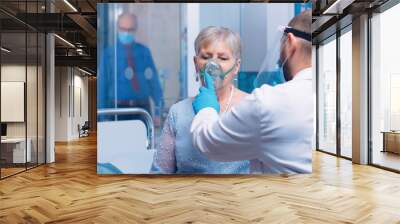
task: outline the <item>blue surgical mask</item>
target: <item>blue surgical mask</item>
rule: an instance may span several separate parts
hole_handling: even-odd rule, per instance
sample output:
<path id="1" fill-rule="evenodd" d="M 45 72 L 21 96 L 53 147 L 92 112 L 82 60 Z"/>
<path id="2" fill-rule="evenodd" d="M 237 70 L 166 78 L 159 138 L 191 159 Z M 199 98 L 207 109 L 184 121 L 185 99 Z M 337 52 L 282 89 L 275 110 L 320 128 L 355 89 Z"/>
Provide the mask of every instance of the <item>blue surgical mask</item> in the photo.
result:
<path id="1" fill-rule="evenodd" d="M 124 32 L 120 31 L 119 33 L 118 31 L 118 38 L 121 43 L 125 45 L 131 44 L 135 42 L 135 38 L 134 35 L 128 32 Z"/>
<path id="2" fill-rule="evenodd" d="M 278 63 L 278 71 L 280 78 L 281 76 L 282 82 L 280 83 L 283 83 L 287 81 L 286 77 L 284 73 L 284 69 L 283 68 L 286 63 L 287 63 L 288 59 L 286 58 L 283 62 L 279 59 L 277 63 Z"/>
<path id="3" fill-rule="evenodd" d="M 274 76 L 273 81 L 275 86 L 276 85 L 281 84 L 286 82 L 283 71 L 283 67 L 280 66 L 279 69 L 278 69 L 274 72 Z"/>

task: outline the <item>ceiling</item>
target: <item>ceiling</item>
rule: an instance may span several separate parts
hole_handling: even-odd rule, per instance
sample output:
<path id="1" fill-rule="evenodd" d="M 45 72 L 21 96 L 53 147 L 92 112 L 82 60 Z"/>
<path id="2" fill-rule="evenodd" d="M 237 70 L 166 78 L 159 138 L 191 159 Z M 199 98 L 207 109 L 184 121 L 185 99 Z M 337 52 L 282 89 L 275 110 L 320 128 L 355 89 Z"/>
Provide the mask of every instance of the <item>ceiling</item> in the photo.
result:
<path id="1" fill-rule="evenodd" d="M 319 42 L 336 33 L 337 29 L 341 29 L 351 24 L 353 18 L 365 13 L 371 12 L 378 8 L 390 0 L 313 0 L 313 10 L 312 27 L 313 43 L 315 44 Z"/>
<path id="2" fill-rule="evenodd" d="M 103 1 L 93 0 L 47 0 L 47 6 L 45 0 L 0 0 L 0 26 L 2 33 L 1 37 L 2 45 L 12 51 L 2 58 L 13 62 L 24 61 L 25 55 L 28 61 L 36 57 L 38 51 L 44 49 L 44 43 L 39 42 L 45 38 L 42 34 L 38 39 L 37 35 L 46 32 L 51 32 L 59 35 L 55 39 L 55 45 L 56 65 L 69 65 L 78 66 L 94 72 L 95 73 L 97 64 L 96 61 L 97 56 L 96 49 L 96 39 L 97 19 L 96 4 Z M 5 55 L 3 51 L 1 55 Z"/>
<path id="3" fill-rule="evenodd" d="M 60 38 L 55 38 L 55 43 L 56 65 L 61 66 L 78 66 L 95 72 L 97 65 L 97 50 L 96 46 L 97 18 L 96 3 L 123 2 L 153 2 L 146 0 L 135 1 L 123 0 L 116 1 L 112 0 L 9 0 L 0 0 L 0 27 L 2 31 L 2 45 L 13 51 L 6 56 L 11 60 L 25 57 L 30 58 L 35 58 L 36 52 L 42 50 L 44 46 L 41 42 L 37 43 L 36 36 L 28 33 L 40 33 L 49 32 L 56 33 Z M 270 0 L 266 2 L 304 2 L 304 0 Z M 253 0 L 250 2 L 265 2 L 265 0 Z M 27 36 L 20 34 L 27 32 Z M 213 2 L 208 0 L 204 2 Z"/>

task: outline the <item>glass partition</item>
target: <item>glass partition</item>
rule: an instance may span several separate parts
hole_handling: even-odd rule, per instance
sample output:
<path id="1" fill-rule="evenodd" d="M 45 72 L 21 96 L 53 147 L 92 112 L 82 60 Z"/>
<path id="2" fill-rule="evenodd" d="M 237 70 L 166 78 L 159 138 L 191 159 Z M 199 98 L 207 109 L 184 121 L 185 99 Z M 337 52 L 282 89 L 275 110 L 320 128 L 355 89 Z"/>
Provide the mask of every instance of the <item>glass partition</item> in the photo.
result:
<path id="1" fill-rule="evenodd" d="M 45 46 L 46 42 L 44 34 L 27 24 L 21 21 L 26 19 L 27 13 L 40 13 L 44 12 L 45 1 L 1 1 L 0 6 L 12 10 L 16 14 L 5 14 L 0 11 L 0 39 L 1 55 L 0 59 L 1 103 L 0 109 L 1 113 L 0 175 L 1 179 L 36 166 L 45 162 L 45 70 L 44 66 L 46 57 Z"/>
<path id="2" fill-rule="evenodd" d="M 38 145 L 37 137 L 38 127 L 38 99 L 38 81 L 38 65 L 37 67 L 38 59 L 38 51 L 37 47 L 38 43 L 38 36 L 36 32 L 31 31 L 27 33 L 27 53 L 28 51 L 27 60 L 27 95 L 26 103 L 27 119 L 27 145 L 28 155 L 30 157 L 27 163 L 28 169 L 37 165 L 38 153 L 37 155 Z"/>
<path id="3" fill-rule="evenodd" d="M 2 140 L 1 140 L 2 178 L 26 170 L 26 162 L 30 162 L 31 154 L 26 138 L 27 131 L 26 106 L 27 76 L 27 50 L 26 46 L 27 36 L 24 30 L 20 32 L 10 32 L 8 33 L 2 32 L 1 37 L 1 46 L 3 50 L 1 52 L 1 88 L 1 122 L 3 127 Z"/>

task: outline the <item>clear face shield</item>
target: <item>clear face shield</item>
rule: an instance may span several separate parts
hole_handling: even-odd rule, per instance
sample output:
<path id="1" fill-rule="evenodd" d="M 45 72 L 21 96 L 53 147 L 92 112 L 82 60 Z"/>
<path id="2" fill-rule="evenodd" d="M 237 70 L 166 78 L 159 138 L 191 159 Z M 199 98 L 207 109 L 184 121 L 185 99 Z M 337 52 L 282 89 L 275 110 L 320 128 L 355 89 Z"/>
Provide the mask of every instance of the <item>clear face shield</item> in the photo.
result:
<path id="1" fill-rule="evenodd" d="M 287 67 L 288 62 L 291 56 L 286 50 L 287 44 L 287 37 L 288 33 L 292 33 L 297 39 L 297 41 L 311 41 L 311 34 L 300 31 L 291 27 L 285 26 L 279 26 L 276 31 L 274 36 L 268 44 L 266 55 L 264 59 L 261 67 L 254 81 L 254 87 L 257 88 L 261 87 L 263 84 L 267 84 L 273 86 L 283 83 L 291 79 L 291 75 Z"/>
<path id="2" fill-rule="evenodd" d="M 284 34 L 284 28 L 285 27 L 281 26 L 276 29 L 276 31 L 271 39 L 272 41 L 268 42 L 266 54 L 262 64 L 258 73 L 254 81 L 254 87 L 257 88 L 261 87 L 264 84 L 266 84 L 274 86 L 281 83 L 286 82 L 281 71 L 279 64 L 281 48 L 282 48 L 282 42 L 284 42 L 286 38 Z"/>

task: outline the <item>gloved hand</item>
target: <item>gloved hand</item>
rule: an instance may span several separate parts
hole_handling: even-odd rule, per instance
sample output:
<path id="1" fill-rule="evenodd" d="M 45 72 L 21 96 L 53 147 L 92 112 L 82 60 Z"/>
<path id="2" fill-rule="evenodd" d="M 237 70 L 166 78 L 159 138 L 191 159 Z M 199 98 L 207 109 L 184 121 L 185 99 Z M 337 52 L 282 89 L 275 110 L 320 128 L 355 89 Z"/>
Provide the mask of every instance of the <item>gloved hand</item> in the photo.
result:
<path id="1" fill-rule="evenodd" d="M 209 107 L 214 108 L 219 114 L 220 108 L 220 107 L 216 94 L 214 86 L 214 81 L 212 77 L 208 74 L 206 72 L 204 76 L 205 78 L 205 87 L 201 87 L 199 90 L 200 93 L 198 94 L 192 103 L 192 104 L 195 114 L 197 114 L 201 109 Z"/>

